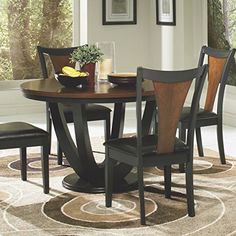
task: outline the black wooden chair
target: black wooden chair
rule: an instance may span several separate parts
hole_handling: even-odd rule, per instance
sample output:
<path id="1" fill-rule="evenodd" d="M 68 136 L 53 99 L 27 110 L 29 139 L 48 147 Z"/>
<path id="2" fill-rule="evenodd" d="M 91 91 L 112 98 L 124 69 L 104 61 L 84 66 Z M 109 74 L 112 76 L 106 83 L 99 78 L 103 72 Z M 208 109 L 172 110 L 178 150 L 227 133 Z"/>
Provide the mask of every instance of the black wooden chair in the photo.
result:
<path id="1" fill-rule="evenodd" d="M 47 132 L 39 128 L 27 123 L 23 122 L 12 122 L 0 124 L 0 149 L 20 148 L 21 177 L 23 181 L 27 181 L 27 164 L 26 147 L 41 146 L 41 159 L 42 167 L 43 185 L 44 193 L 49 193 L 49 167 L 48 154 L 49 136 Z"/>
<path id="2" fill-rule="evenodd" d="M 207 93 L 204 108 L 199 107 L 199 110 L 197 114 L 195 129 L 199 156 L 204 156 L 202 144 L 201 131 L 201 127 L 216 125 L 217 127 L 217 133 L 218 145 L 221 163 L 224 164 L 226 163 L 224 150 L 223 139 L 222 123 L 223 105 L 223 101 L 226 82 L 228 77 L 229 73 L 231 67 L 234 62 L 235 49 L 225 51 L 208 47 L 204 45 L 201 50 L 199 61 L 199 66 L 203 65 L 205 57 L 209 56 L 208 57 L 208 64 L 209 68 L 208 77 L 208 82 Z M 186 138 L 186 131 L 188 128 L 191 114 L 189 107 L 184 107 L 182 112 L 181 117 L 179 124 L 179 137 L 184 141 Z M 217 109 L 215 113 L 213 110 L 213 108 L 217 90 L 219 90 L 218 92 Z M 179 170 L 184 171 L 184 167 L 182 165 Z"/>
<path id="3" fill-rule="evenodd" d="M 141 224 L 145 224 L 144 190 L 143 175 L 143 168 L 156 166 L 160 167 L 164 167 L 165 196 L 170 199 L 171 193 L 171 165 L 174 164 L 186 163 L 186 189 L 187 195 L 188 215 L 192 217 L 195 215 L 194 204 L 193 181 L 193 138 L 196 114 L 199 100 L 202 89 L 207 72 L 207 65 L 196 69 L 181 71 L 159 71 L 142 68 L 138 68 L 137 73 L 137 93 L 136 108 L 137 130 L 137 137 L 111 139 L 104 143 L 106 148 L 105 173 L 106 207 L 110 207 L 112 203 L 112 192 L 114 179 L 113 172 L 113 167 L 116 161 L 128 164 L 137 168 L 138 181 L 140 205 Z M 142 134 L 141 105 L 142 107 L 142 79 L 153 81 L 154 90 L 158 112 L 157 115 L 157 130 L 155 134 L 144 136 Z M 188 128 L 188 134 L 186 143 L 176 137 L 177 126 L 185 99 L 192 82 L 195 78 L 198 79 L 198 85 L 193 96 L 191 108 L 191 117 Z"/>
<path id="4" fill-rule="evenodd" d="M 72 51 L 78 47 L 62 48 L 47 48 L 39 46 L 37 48 L 40 61 L 43 78 L 46 79 L 50 77 L 49 67 L 47 63 L 46 54 L 50 58 L 52 65 L 52 69 L 56 72 L 61 72 L 64 66 L 68 66 L 75 67 L 75 63 L 71 62 L 70 58 Z M 105 140 L 109 139 L 110 131 L 110 114 L 111 110 L 105 106 L 94 104 L 90 104 L 86 106 L 87 113 L 87 117 L 88 121 L 94 121 L 103 120 L 105 121 L 104 130 L 105 135 Z M 49 151 L 51 148 L 51 140 L 52 122 L 50 113 L 49 104 L 46 104 L 47 131 L 48 131 L 50 136 L 50 140 Z M 62 105 L 65 117 L 66 123 L 73 123 L 73 115 L 70 106 L 66 105 Z M 58 148 L 57 152 L 58 160 L 58 164 L 61 165 L 62 163 L 62 151 L 58 142 Z"/>

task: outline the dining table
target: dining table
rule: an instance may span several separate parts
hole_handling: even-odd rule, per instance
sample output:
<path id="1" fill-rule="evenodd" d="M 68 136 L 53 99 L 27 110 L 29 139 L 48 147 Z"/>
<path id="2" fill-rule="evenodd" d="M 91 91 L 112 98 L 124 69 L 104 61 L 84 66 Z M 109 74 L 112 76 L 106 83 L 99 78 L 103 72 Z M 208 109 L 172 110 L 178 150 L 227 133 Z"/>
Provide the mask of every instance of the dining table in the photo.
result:
<path id="1" fill-rule="evenodd" d="M 25 82 L 21 84 L 21 90 L 26 98 L 49 103 L 50 110 L 55 131 L 58 140 L 61 146 L 63 152 L 70 166 L 74 172 L 64 177 L 62 184 L 64 187 L 73 191 L 95 193 L 99 193 L 104 192 L 105 181 L 104 174 L 104 162 L 97 163 L 92 150 L 87 121 L 86 105 L 92 103 L 98 103 L 113 104 L 113 114 L 110 135 L 110 139 L 118 138 L 123 136 L 126 104 L 132 102 L 136 102 L 136 88 L 135 84 L 122 86 L 113 84 L 108 82 L 97 82 L 92 88 L 85 85 L 71 88 L 64 87 L 54 78 L 48 79 L 38 79 Z M 135 172 L 130 166 L 123 163 L 115 163 L 114 170 L 114 192 L 121 192 L 137 188 L 137 178 Z M 153 90 L 153 85 L 144 81 L 142 85 L 143 89 L 143 98 L 144 108 L 142 120 L 142 129 L 144 135 L 151 132 L 155 115 L 155 100 Z M 73 117 L 74 135 L 72 135 L 65 120 L 62 104 L 71 106 L 73 113 Z M 134 123 L 135 121 L 135 110 L 134 112 Z"/>

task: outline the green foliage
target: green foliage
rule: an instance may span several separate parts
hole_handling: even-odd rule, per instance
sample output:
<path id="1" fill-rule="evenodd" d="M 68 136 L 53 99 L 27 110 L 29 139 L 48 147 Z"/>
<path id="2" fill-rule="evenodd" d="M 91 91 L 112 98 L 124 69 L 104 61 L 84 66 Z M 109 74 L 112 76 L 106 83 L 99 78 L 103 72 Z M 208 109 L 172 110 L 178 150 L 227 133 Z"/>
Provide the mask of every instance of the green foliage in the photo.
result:
<path id="1" fill-rule="evenodd" d="M 227 84 L 231 85 L 236 86 L 236 72 L 235 71 L 231 71 L 229 75 L 229 77 L 227 81 Z"/>
<path id="2" fill-rule="evenodd" d="M 225 29 L 224 22 L 223 18 L 222 5 L 220 0 L 208 0 L 208 45 L 214 48 L 225 49 L 229 49 L 230 47 L 229 43 L 225 38 Z"/>
<path id="3" fill-rule="evenodd" d="M 8 44 L 7 30 L 8 31 L 7 21 L 3 19 L 7 19 L 6 2 L 6 0 L 3 0 L 3 2 L 1 2 L 0 11 L 0 15 L 1 19 L 0 24 L 0 34 L 1 32 L 0 39 L 0 43 L 1 47 L 6 48 Z"/>
<path id="4" fill-rule="evenodd" d="M 10 61 L 8 59 L 0 58 L 0 80 L 11 80 L 13 79 L 12 74 L 12 69 L 11 69 L 12 67 Z"/>
<path id="5" fill-rule="evenodd" d="M 96 47 L 96 45 L 90 45 L 90 46 L 87 44 L 80 46 L 72 52 L 71 56 L 71 60 L 74 62 L 79 62 L 82 67 L 85 64 L 91 63 L 95 63 L 102 60 L 102 56 L 105 55 L 101 52 L 100 48 Z"/>
<path id="6" fill-rule="evenodd" d="M 208 44 L 210 47 L 224 49 L 228 49 L 232 47 L 236 47 L 236 33 L 235 29 L 236 21 L 236 10 L 235 5 L 236 1 L 234 0 L 228 0 L 227 3 L 228 8 L 228 12 L 226 13 L 228 18 L 229 23 L 225 25 L 224 18 L 224 16 L 222 8 L 222 0 L 208 0 Z M 230 71 L 229 77 L 227 81 L 227 84 L 236 86 L 236 67 L 235 62 Z M 229 32 L 229 41 L 226 40 L 226 36 L 225 34 L 226 30 L 226 26 Z"/>
<path id="7" fill-rule="evenodd" d="M 37 78 L 41 77 L 41 72 L 39 68 L 39 62 L 36 53 L 36 46 L 41 45 L 47 47 L 70 47 L 72 43 L 72 0 L 10 0 L 0 0 L 0 18 L 1 16 L 0 26 L 0 80 L 24 79 L 29 78 Z"/>
<path id="8" fill-rule="evenodd" d="M 236 23 L 236 1 L 234 0 L 225 0 L 227 4 L 227 10 L 228 10 L 226 14 L 228 19 L 227 25 L 224 26 L 227 27 L 227 28 L 229 32 L 229 42 L 230 46 L 235 48 L 236 46 L 236 33 L 235 29 Z M 223 0 L 221 0 L 221 1 L 223 5 Z"/>

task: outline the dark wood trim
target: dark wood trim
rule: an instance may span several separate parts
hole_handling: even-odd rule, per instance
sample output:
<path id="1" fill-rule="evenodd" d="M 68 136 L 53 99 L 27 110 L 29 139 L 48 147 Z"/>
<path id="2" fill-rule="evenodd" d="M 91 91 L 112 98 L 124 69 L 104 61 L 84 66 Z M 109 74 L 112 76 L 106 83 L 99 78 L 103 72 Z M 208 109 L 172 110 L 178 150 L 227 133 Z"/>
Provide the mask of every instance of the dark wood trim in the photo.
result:
<path id="1" fill-rule="evenodd" d="M 166 25 L 175 26 L 176 24 L 176 0 L 172 0 L 173 2 L 173 20 L 172 22 L 168 22 L 160 21 L 159 18 L 159 9 L 158 4 L 159 6 L 158 2 L 161 0 L 156 0 L 156 24 L 159 25 Z"/>
<path id="2" fill-rule="evenodd" d="M 83 86 L 85 87 L 66 88 L 62 86 L 59 82 L 54 79 L 48 79 L 44 80 L 27 81 L 20 85 L 25 97 L 38 100 L 50 102 L 75 102 L 79 99 L 80 103 L 117 102 L 128 102 L 135 101 L 136 97 L 136 86 L 129 87 L 119 86 L 115 86 L 109 83 L 97 83 L 95 87 L 91 87 Z M 154 95 L 153 90 L 153 84 L 145 81 L 143 83 L 143 100 L 152 100 Z"/>
<path id="3" fill-rule="evenodd" d="M 133 20 L 131 21 L 107 21 L 106 16 L 106 10 L 107 12 L 106 5 L 106 1 L 108 0 L 103 0 L 102 3 L 102 24 L 105 25 L 122 25 L 137 24 L 137 0 L 132 0 L 133 2 Z"/>

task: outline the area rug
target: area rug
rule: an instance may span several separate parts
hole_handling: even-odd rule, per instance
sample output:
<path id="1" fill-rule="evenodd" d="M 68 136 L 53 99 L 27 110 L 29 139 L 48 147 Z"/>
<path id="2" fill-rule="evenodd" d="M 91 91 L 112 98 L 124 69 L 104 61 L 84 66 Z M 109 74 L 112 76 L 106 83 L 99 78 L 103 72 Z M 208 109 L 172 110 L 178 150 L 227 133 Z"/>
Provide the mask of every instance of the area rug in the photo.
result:
<path id="1" fill-rule="evenodd" d="M 0 235 L 91 235 L 96 236 L 105 235 L 109 236 L 124 235 L 134 236 L 139 235 L 155 236 L 160 235 L 212 235 L 216 236 L 227 235 L 236 235 L 236 158 L 227 157 L 227 165 L 220 165 L 218 153 L 210 150 L 205 150 L 205 158 L 194 157 L 194 175 L 195 197 L 196 216 L 191 218 L 187 216 L 186 206 L 184 174 L 177 172 L 177 166 L 174 166 L 172 196 L 171 200 L 164 198 L 163 183 L 163 171 L 156 168 L 145 169 L 145 200 L 147 220 L 147 226 L 141 226 L 139 222 L 139 204 L 137 191 L 114 195 L 112 208 L 107 209 L 104 205 L 104 194 L 89 194 L 70 191 L 62 187 L 62 180 L 65 175 L 73 172 L 70 167 L 58 166 L 54 155 L 50 156 L 50 194 L 43 194 L 41 174 L 40 155 L 34 152 L 30 153 L 28 159 L 28 182 L 20 181 L 19 160 L 17 153 L 11 154 L 7 152 L 0 156 Z M 102 160 L 103 154 L 96 153 L 96 157 Z"/>

